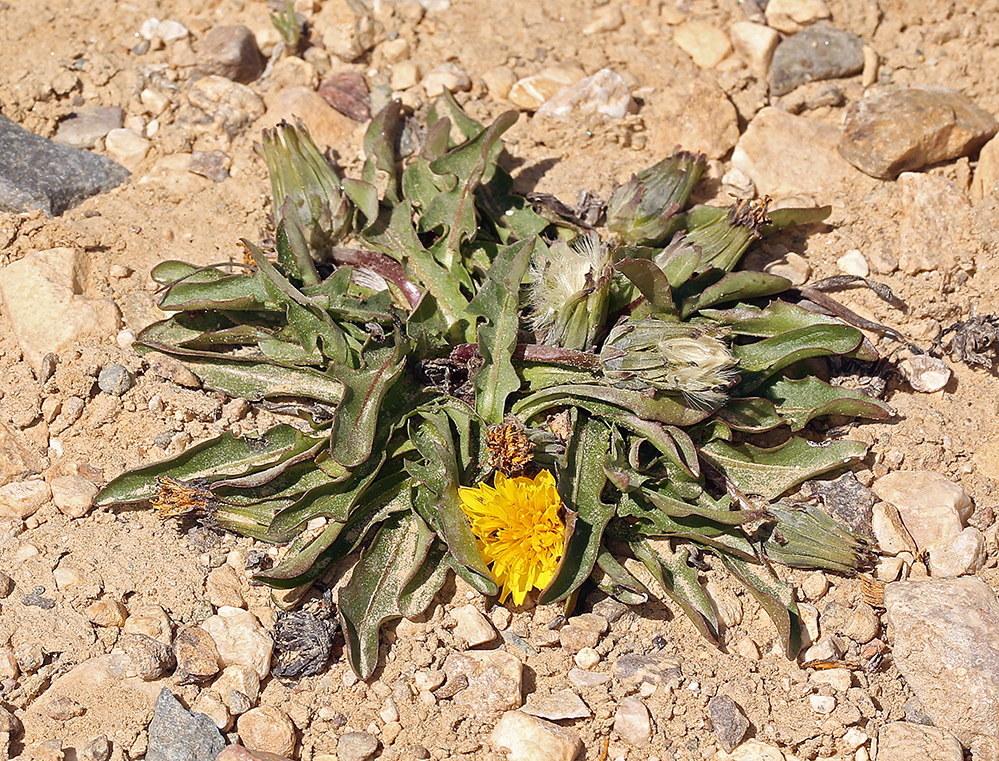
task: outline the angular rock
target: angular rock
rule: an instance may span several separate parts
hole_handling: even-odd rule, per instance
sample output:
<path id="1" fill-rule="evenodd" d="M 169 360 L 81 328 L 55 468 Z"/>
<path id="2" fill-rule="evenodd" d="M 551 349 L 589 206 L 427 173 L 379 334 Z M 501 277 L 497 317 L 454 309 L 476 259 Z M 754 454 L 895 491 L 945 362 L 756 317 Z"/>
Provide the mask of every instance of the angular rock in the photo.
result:
<path id="1" fill-rule="evenodd" d="M 501 650 L 486 651 L 471 651 L 450 654 L 445 660 L 444 670 L 447 675 L 447 684 L 465 682 L 467 686 L 456 693 L 453 698 L 455 703 L 477 714 L 509 710 L 520 706 L 522 702 L 522 687 L 523 665 L 518 658 Z"/>
<path id="2" fill-rule="evenodd" d="M 172 624 L 169 616 L 160 605 L 147 605 L 139 608 L 127 618 L 122 631 L 126 634 L 143 634 L 159 641 L 168 646 L 172 644 Z"/>
<path id="3" fill-rule="evenodd" d="M 497 632 L 493 626 L 474 605 L 468 604 L 452 610 L 452 615 L 456 621 L 455 634 L 473 647 L 487 643 L 496 638 Z"/>
<path id="4" fill-rule="evenodd" d="M 984 566 L 987 555 L 985 539 L 981 531 L 970 526 L 951 539 L 930 549 L 928 564 L 931 576 L 935 578 L 950 578 L 975 573 Z"/>
<path id="5" fill-rule="evenodd" d="M 893 722 L 882 726 L 878 733 L 878 761 L 910 761 L 914 759 L 933 759 L 933 761 L 962 761 L 964 755 L 961 744 L 953 734 L 945 729 L 906 722 Z"/>
<path id="6" fill-rule="evenodd" d="M 608 629 L 608 622 L 604 617 L 597 614 L 589 613 L 576 616 L 569 619 L 568 624 L 559 631 L 559 640 L 562 647 L 567 653 L 576 653 L 585 648 L 594 648 L 599 642 L 601 637 Z"/>
<path id="7" fill-rule="evenodd" d="M 649 710 L 639 698 L 630 695 L 622 700 L 615 712 L 613 728 L 627 744 L 640 748 L 646 747 L 651 743 L 652 729 L 651 716 Z"/>
<path id="8" fill-rule="evenodd" d="M 794 116 L 771 106 L 758 112 L 739 139 L 732 156 L 732 166 L 741 169 L 751 178 L 758 192 L 777 198 L 807 195 L 823 201 L 838 193 L 856 194 L 868 185 L 863 174 L 841 157 L 836 148 L 841 134 L 839 128 L 804 117 Z"/>
<path id="9" fill-rule="evenodd" d="M 956 265 L 956 252 L 964 243 L 970 207 L 964 192 L 947 178 L 922 173 L 904 172 L 898 178 L 901 206 L 901 216 L 899 222 L 899 268 L 907 274 L 929 271 L 950 272 Z"/>
<path id="10" fill-rule="evenodd" d="M 211 686 L 212 691 L 218 694 L 224 702 L 230 699 L 231 692 L 237 692 L 246 697 L 251 705 L 256 703 L 259 697 L 261 687 L 259 677 L 253 669 L 244 666 L 234 665 L 226 668 L 220 676 Z"/>
<path id="11" fill-rule="evenodd" d="M 290 758 L 294 753 L 296 741 L 296 733 L 294 724 L 285 712 L 271 706 L 261 706 L 250 710 L 242 714 L 237 721 L 237 729 L 241 741 L 246 747 L 259 751 L 265 751 Z"/>
<path id="12" fill-rule="evenodd" d="M 128 655 L 132 665 L 131 673 L 144 681 L 153 681 L 168 675 L 176 663 L 173 650 L 169 646 L 144 634 L 123 634 L 117 640 L 116 647 L 122 649 Z"/>
<path id="13" fill-rule="evenodd" d="M 263 71 L 265 63 L 257 46 L 253 33 L 248 27 L 241 25 L 215 27 L 206 36 L 201 44 L 199 59 L 199 67 L 204 73 L 221 76 L 239 83 L 247 84 L 257 79 Z"/>
<path id="14" fill-rule="evenodd" d="M 231 160 L 228 155 L 221 151 L 214 150 L 210 151 L 192 151 L 188 171 L 216 182 L 222 182 L 229 177 L 229 169 L 231 165 Z"/>
<path id="15" fill-rule="evenodd" d="M 448 61 L 431 69 L 423 78 L 421 83 L 428 98 L 435 98 L 441 95 L 444 91 L 451 92 L 465 92 L 471 88 L 471 81 L 467 73 L 456 64 Z"/>
<path id="16" fill-rule="evenodd" d="M 719 744 L 725 752 L 730 752 L 743 741 L 750 727 L 750 723 L 739 704 L 728 695 L 722 694 L 714 696 L 709 702 L 708 710 L 712 725 Z"/>
<path id="17" fill-rule="evenodd" d="M 579 737 L 569 730 L 517 711 L 508 711 L 500 718 L 489 737 L 492 745 L 507 752 L 508 761 L 574 761 L 582 755 L 584 747 Z"/>
<path id="18" fill-rule="evenodd" d="M 829 9 L 822 0 L 771 0 L 766 4 L 765 11 L 767 24 L 771 27 L 786 34 L 795 34 L 807 26 L 821 20 L 830 18 L 831 14 Z"/>
<path id="19" fill-rule="evenodd" d="M 178 675 L 181 684 L 206 682 L 220 672 L 220 658 L 215 641 L 209 632 L 199 626 L 188 626 L 178 631 L 174 643 Z"/>
<path id="20" fill-rule="evenodd" d="M 92 508 L 98 489 L 92 482 L 79 476 L 57 476 L 50 481 L 53 502 L 62 514 L 72 518 L 80 518 L 85 516 Z"/>
<path id="21" fill-rule="evenodd" d="M 237 664 L 254 668 L 261 680 L 266 678 L 270 670 L 270 662 L 274 642 L 253 614 L 245 610 L 229 607 L 221 607 L 216 616 L 211 616 L 202 623 L 202 628 L 210 634 L 216 645 L 221 660 L 225 666 Z"/>
<path id="22" fill-rule="evenodd" d="M 129 612 L 119 600 L 98 600 L 87 607 L 85 611 L 86 618 L 96 626 L 121 628 L 124 624 Z"/>
<path id="23" fill-rule="evenodd" d="M 355 0 L 330 0 L 323 3 L 320 11 L 312 17 L 311 24 L 315 32 L 322 40 L 324 48 L 344 62 L 354 61 L 376 44 L 376 23 L 371 13 L 362 3 Z"/>
<path id="24" fill-rule="evenodd" d="M 526 713 L 536 717 L 553 721 L 558 721 L 570 719 L 587 718 L 593 715 L 586 703 L 571 689 L 565 689 L 548 695 L 531 694 L 525 706 L 521 710 Z"/>
<path id="25" fill-rule="evenodd" d="M 145 757 L 147 761 L 214 761 L 226 744 L 214 723 L 206 715 L 193 713 L 184 708 L 168 689 L 164 686 L 156 702 L 153 717 L 149 727 L 148 745 Z"/>
<path id="26" fill-rule="evenodd" d="M 223 565 L 210 571 L 206 583 L 206 591 L 209 602 L 217 608 L 224 607 L 243 608 L 246 604 L 242 594 L 240 581 L 235 572 L 229 565 Z"/>
<path id="27" fill-rule="evenodd" d="M 39 209 L 50 217 L 59 215 L 90 197 L 118 186 L 130 176 L 127 170 L 106 157 L 58 144 L 24 129 L 0 113 L 0 210 L 18 213 L 32 209 Z"/>
<path id="28" fill-rule="evenodd" d="M 355 121 L 332 108 L 318 93 L 306 87 L 289 87 L 268 98 L 268 107 L 266 115 L 258 122 L 258 128 L 273 127 L 282 121 L 293 123 L 297 117 L 305 123 L 314 141 L 321 147 L 336 147 L 339 151 L 349 144 L 358 125 Z"/>
<path id="29" fill-rule="evenodd" d="M 845 77 L 861 72 L 864 64 L 863 41 L 858 37 L 848 32 L 838 29 L 827 23 L 818 23 L 780 42 L 774 52 L 769 71 L 770 90 L 772 95 L 781 96 L 808 82 Z"/>
<path id="30" fill-rule="evenodd" d="M 999 639 L 999 603 L 994 592 L 977 577 L 954 579 L 890 583 L 885 587 L 885 604 L 888 619 L 894 633 L 892 658 L 920 702 L 926 715 L 936 726 L 954 733 L 963 745 L 967 746 L 999 736 L 999 713 L 993 708 L 999 701 L 999 653 L 994 645 Z"/>
<path id="31" fill-rule="evenodd" d="M 337 742 L 337 755 L 338 761 L 369 761 L 378 750 L 379 742 L 377 738 L 366 732 L 349 732 L 342 735 Z"/>
<path id="32" fill-rule="evenodd" d="M 877 480 L 872 487 L 878 497 L 896 507 L 905 526 L 919 550 L 930 550 L 960 534 L 964 523 L 970 516 L 973 510 L 972 500 L 961 487 L 940 474 L 930 471 L 896 471 Z"/>
<path id="33" fill-rule="evenodd" d="M 580 65 L 562 64 L 554 67 L 546 67 L 536 74 L 516 80 L 508 86 L 505 97 L 523 110 L 535 111 L 550 98 L 566 87 L 576 84 L 587 75 Z"/>
<path id="34" fill-rule="evenodd" d="M 332 108 L 357 122 L 365 122 L 371 118 L 370 95 L 366 80 L 363 75 L 355 71 L 345 70 L 331 74 L 323 80 L 318 89 L 319 94 Z"/>
<path id="35" fill-rule="evenodd" d="M 59 121 L 54 139 L 59 144 L 81 149 L 91 149 L 112 130 L 121 128 L 124 122 L 125 112 L 119 107 L 92 106 L 80 108 Z"/>
<path id="36" fill-rule="evenodd" d="M 0 422 L 0 486 L 7 484 L 15 478 L 21 478 L 25 472 L 44 472 L 49 466 L 48 460 L 39 453 L 37 448 L 30 445 L 23 433 Z"/>
<path id="37" fill-rule="evenodd" d="M 872 510 L 876 498 L 872 491 L 861 484 L 853 473 L 847 473 L 834 480 L 817 480 L 810 482 L 813 494 L 819 496 L 827 510 L 842 521 L 853 531 L 870 535 Z"/>
<path id="38" fill-rule="evenodd" d="M 85 339 L 95 340 L 115 335 L 119 327 L 119 311 L 111 300 L 86 298 L 82 293 L 89 262 L 84 252 L 66 247 L 30 252 L 21 259 L 0 269 L 0 298 L 26 360 L 37 374 L 47 353 L 61 354 Z"/>
<path id="39" fill-rule="evenodd" d="M 987 142 L 999 128 L 996 119 L 962 94 L 949 89 L 925 87 L 882 91 L 869 96 L 851 105 L 845 117 L 843 137 L 838 148 L 845 159 L 869 175 L 883 179 L 892 179 L 905 171 L 971 154 Z"/>
<path id="40" fill-rule="evenodd" d="M 696 65 L 702 68 L 714 68 L 732 52 L 732 44 L 729 38 L 721 29 L 705 21 L 693 20 L 678 25 L 673 31 L 673 41 L 677 46 L 691 57 Z"/>
<path id="41" fill-rule="evenodd" d="M 133 130 L 124 128 L 111 130 L 105 138 L 105 147 L 108 155 L 132 172 L 143 162 L 153 143 Z"/>
<path id="42" fill-rule="evenodd" d="M 933 393 L 943 390 L 951 379 L 952 371 L 944 360 L 923 354 L 907 358 L 899 364 L 903 375 L 913 390 L 922 393 Z"/>
<path id="43" fill-rule="evenodd" d="M 999 193 L 999 139 L 993 138 L 980 149 L 978 163 L 974 173 L 970 190 L 972 202 L 976 203 L 984 198 Z"/>
<path id="44" fill-rule="evenodd" d="M 637 686 L 644 683 L 675 687 L 679 685 L 682 675 L 680 663 L 664 656 L 648 654 L 631 653 L 620 656 L 614 664 L 614 678 L 626 686 Z"/>
<path id="45" fill-rule="evenodd" d="M 265 113 L 264 101 L 248 86 L 217 75 L 209 75 L 193 82 L 186 94 L 188 102 L 198 110 L 189 119 L 197 124 L 203 123 L 205 115 L 209 117 L 213 127 L 221 128 L 231 138 Z"/>
<path id="46" fill-rule="evenodd" d="M 39 510 L 43 505 L 51 499 L 52 493 L 50 485 L 43 481 L 21 481 L 6 484 L 0 488 L 0 517 L 23 519 L 29 517 Z"/>
<path id="47" fill-rule="evenodd" d="M 729 30 L 729 34 L 736 54 L 746 62 L 758 80 L 766 81 L 774 52 L 780 40 L 778 32 L 766 25 L 747 21 L 733 23 Z"/>
<path id="48" fill-rule="evenodd" d="M 577 119 L 592 115 L 598 115 L 613 119 L 619 119 L 631 112 L 634 106 L 629 87 L 621 76 L 609 69 L 602 69 L 596 73 L 560 90 L 543 104 L 536 112 L 535 119 L 554 118 L 566 121 Z"/>
<path id="49" fill-rule="evenodd" d="M 654 156 L 670 156 L 677 145 L 695 153 L 703 153 L 710 159 L 717 159 L 727 154 L 739 139 L 738 112 L 720 86 L 711 78 L 696 77 L 678 83 L 650 97 L 646 106 L 649 116 L 647 120 L 650 130 L 649 148 Z"/>

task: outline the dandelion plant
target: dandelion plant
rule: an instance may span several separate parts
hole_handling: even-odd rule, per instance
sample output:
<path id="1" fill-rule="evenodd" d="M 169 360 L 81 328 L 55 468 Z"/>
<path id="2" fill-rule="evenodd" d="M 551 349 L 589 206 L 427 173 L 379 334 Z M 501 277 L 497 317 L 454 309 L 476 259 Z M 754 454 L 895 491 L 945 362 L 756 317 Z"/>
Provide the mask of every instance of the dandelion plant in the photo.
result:
<path id="1" fill-rule="evenodd" d="M 164 261 L 151 274 L 164 287 L 158 303 L 173 316 L 142 331 L 136 346 L 169 354 L 187 364 L 207 388 L 256 403 L 277 402 L 297 416 L 289 423 L 240 437 L 228 433 L 113 480 L 98 497 L 101 505 L 147 501 L 166 515 L 190 514 L 202 522 L 286 546 L 281 562 L 256 577 L 272 587 L 302 591 L 343 559 L 356 558 L 348 581 L 338 585 L 338 611 L 351 666 L 366 679 L 377 665 L 380 628 L 389 620 L 423 613 L 452 571 L 484 595 L 515 605 L 563 601 L 570 608 L 586 582 L 631 605 L 662 595 L 679 607 L 708 639 L 719 642 L 721 624 L 703 586 L 701 556 L 713 556 L 752 593 L 775 622 L 790 657 L 800 648 L 800 626 L 791 590 L 775 577 L 770 562 L 853 573 L 869 556 L 869 545 L 818 511 L 780 499 L 802 482 L 864 456 L 861 442 L 824 439 L 807 425 L 819 416 L 886 418 L 885 404 L 820 379 L 825 356 L 875 360 L 874 348 L 855 327 L 803 307 L 783 277 L 735 268 L 750 244 L 774 229 L 822 219 L 829 209 L 768 211 L 765 199 L 725 208 L 690 205 L 690 194 L 704 168 L 704 157 L 681 152 L 638 174 L 609 199 L 606 235 L 524 200 L 499 164 L 502 135 L 518 118 L 507 112 L 485 127 L 466 115 L 447 92 L 430 110 L 422 148 L 410 157 L 399 156 L 400 104 L 392 103 L 372 121 L 365 138 L 367 160 L 359 178 L 341 177 L 300 126 L 283 125 L 264 135 L 263 153 L 273 178 L 276 235 L 270 252 L 244 239 L 246 262 L 201 267 Z"/>

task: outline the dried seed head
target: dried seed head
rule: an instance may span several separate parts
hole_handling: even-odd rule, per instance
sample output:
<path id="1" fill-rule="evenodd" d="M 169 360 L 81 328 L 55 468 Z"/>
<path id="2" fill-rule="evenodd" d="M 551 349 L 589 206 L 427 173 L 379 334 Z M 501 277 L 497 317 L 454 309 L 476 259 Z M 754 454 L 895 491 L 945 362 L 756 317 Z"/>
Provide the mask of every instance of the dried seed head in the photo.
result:
<path id="1" fill-rule="evenodd" d="M 487 430 L 487 448 L 490 466 L 510 477 L 522 476 L 531 462 L 534 448 L 527 434 L 521 425 L 515 422 L 507 422 L 490 426 Z"/>
<path id="2" fill-rule="evenodd" d="M 157 510 L 162 518 L 172 517 L 192 513 L 204 516 L 213 498 L 209 491 L 188 484 L 170 477 L 157 477 L 157 493 L 149 502 Z"/>

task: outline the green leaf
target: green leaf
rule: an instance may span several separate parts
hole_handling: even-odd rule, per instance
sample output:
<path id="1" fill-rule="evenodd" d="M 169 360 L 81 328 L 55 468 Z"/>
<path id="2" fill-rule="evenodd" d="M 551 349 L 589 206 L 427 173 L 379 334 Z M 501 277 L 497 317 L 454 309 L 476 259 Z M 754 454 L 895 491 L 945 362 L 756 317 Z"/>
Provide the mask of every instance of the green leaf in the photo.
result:
<path id="1" fill-rule="evenodd" d="M 742 582 L 775 624 L 784 646 L 787 657 L 792 660 L 796 658 L 802 645 L 800 616 L 794 599 L 794 588 L 783 583 L 765 566 L 753 565 L 741 559 L 722 555 L 721 559 L 731 573 Z"/>
<path id="2" fill-rule="evenodd" d="M 384 198 L 392 206 L 400 200 L 395 148 L 402 108 L 402 102 L 396 99 L 389 102 L 372 120 L 365 134 L 363 143 L 365 152 L 368 158 L 365 168 L 363 180 L 373 184 L 378 170 L 386 173 L 389 179 Z M 373 222 L 375 218 L 369 217 L 369 222 Z"/>
<path id="3" fill-rule="evenodd" d="M 807 310 L 798 305 L 779 300 L 775 300 L 763 308 L 743 304 L 726 310 L 701 309 L 699 315 L 728 326 L 734 334 L 765 338 L 777 336 L 799 328 L 807 328 L 817 324 L 834 325 L 844 325 L 840 319 Z"/>
<path id="4" fill-rule="evenodd" d="M 448 119 L 465 141 L 480 134 L 483 129 L 482 124 L 468 116 L 460 106 L 450 91 L 444 90 L 431 107 L 427 119 L 428 127 L 433 128 L 440 119 Z"/>
<path id="5" fill-rule="evenodd" d="M 399 603 L 399 596 L 419 569 L 426 556 L 427 548 L 425 525 L 421 519 L 411 512 L 400 512 L 386 519 L 370 544 L 362 553 L 349 582 L 340 589 L 338 597 L 339 613 L 344 634 L 347 658 L 354 672 L 362 679 L 369 679 L 377 666 L 380 628 L 388 621 L 402 617 L 403 613 Z"/>
<path id="6" fill-rule="evenodd" d="M 684 299 L 681 309 L 681 317 L 685 319 L 703 308 L 732 301 L 757 298 L 781 293 L 791 286 L 791 282 L 785 278 L 765 273 L 748 271 L 726 273 L 719 281 L 709 286 L 697 295 Z"/>
<path id="7" fill-rule="evenodd" d="M 771 401 L 759 397 L 731 398 L 716 412 L 716 416 L 728 426 L 736 430 L 751 433 L 760 433 L 777 428 L 788 423 Z"/>
<path id="8" fill-rule="evenodd" d="M 779 377 L 764 384 L 757 391 L 774 404 L 777 412 L 789 425 L 792 431 L 800 431 L 810 420 L 827 415 L 841 415 L 880 420 L 888 419 L 894 413 L 886 404 L 861 393 L 841 387 L 835 387 L 813 376 L 808 376 L 799 380 Z"/>
<path id="9" fill-rule="evenodd" d="M 424 558 L 399 593 L 399 605 L 402 615 L 411 619 L 427 610 L 446 581 L 450 567 L 447 561 L 448 551 L 446 544 L 436 538 L 435 534 L 421 520 L 420 540 L 428 545 Z"/>
<path id="10" fill-rule="evenodd" d="M 176 283 L 169 288 L 158 301 L 159 308 L 169 311 L 188 311 L 206 309 L 220 309 L 240 311 L 269 309 L 273 310 L 279 307 L 269 298 L 264 285 L 264 278 L 258 273 L 239 273 L 226 275 L 204 282 L 199 282 L 193 277 Z"/>
<path id="11" fill-rule="evenodd" d="M 566 467 L 560 471 L 558 481 L 559 494 L 566 509 L 575 511 L 575 516 L 568 521 L 569 534 L 563 556 L 554 577 L 539 597 L 539 604 L 546 604 L 564 599 L 577 590 L 591 573 L 601 545 L 604 531 L 615 510 L 614 505 L 602 502 L 601 497 L 607 478 L 604 468 L 610 442 L 610 429 L 603 423 L 593 418 L 577 424 L 575 433 L 569 443 L 566 455 Z"/>
<path id="12" fill-rule="evenodd" d="M 782 445 L 767 450 L 747 443 L 735 444 L 719 440 L 711 441 L 702 447 L 701 454 L 743 492 L 773 499 L 799 484 L 820 474 L 841 468 L 864 456 L 867 450 L 866 445 L 850 440 L 830 441 L 817 444 L 798 438 L 791 438 Z"/>
<path id="13" fill-rule="evenodd" d="M 512 363 L 512 357 L 517 344 L 519 325 L 519 292 L 534 250 L 534 238 L 512 244 L 501 251 L 490 269 L 486 280 L 466 310 L 469 315 L 485 317 L 488 323 L 477 327 L 479 353 L 485 363 L 473 378 L 477 412 L 487 424 L 500 424 L 504 418 L 507 398 L 520 388 L 521 383 Z"/>
<path id="14" fill-rule="evenodd" d="M 602 410 L 613 415 L 627 412 L 647 420 L 654 420 L 668 425 L 685 426 L 696 424 L 710 415 L 711 411 L 688 406 L 681 396 L 662 393 L 650 395 L 640 392 L 592 384 L 568 384 L 544 389 L 516 402 L 511 411 L 526 421 L 553 407 L 572 405 L 594 410 L 594 414 L 603 414 L 595 410 Z"/>
<path id="15" fill-rule="evenodd" d="M 593 576 L 596 584 L 604 593 L 623 603 L 631 605 L 638 605 L 646 603 L 650 595 L 646 587 L 625 568 L 609 550 L 602 546 L 597 555 L 596 566 Z"/>
<path id="16" fill-rule="evenodd" d="M 822 207 L 812 208 L 804 208 L 800 207 L 776 209 L 768 211 L 767 215 L 770 219 L 770 223 L 762 226 L 761 231 L 763 235 L 768 235 L 775 231 L 789 227 L 817 223 L 831 216 L 832 206 L 827 205 Z"/>
<path id="17" fill-rule="evenodd" d="M 672 297 L 672 293 L 668 279 L 661 269 L 652 260 L 641 258 L 630 258 L 617 261 L 615 268 L 623 274 L 637 287 L 644 297 L 650 314 L 669 315 L 675 317 L 679 315 Z"/>

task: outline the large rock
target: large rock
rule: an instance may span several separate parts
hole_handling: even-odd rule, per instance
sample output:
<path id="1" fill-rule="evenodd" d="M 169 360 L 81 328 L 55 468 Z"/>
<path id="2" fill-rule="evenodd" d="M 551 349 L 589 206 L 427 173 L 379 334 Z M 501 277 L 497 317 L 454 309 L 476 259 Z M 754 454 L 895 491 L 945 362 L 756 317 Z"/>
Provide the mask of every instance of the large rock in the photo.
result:
<path id="1" fill-rule="evenodd" d="M 110 339 L 119 330 L 119 311 L 111 300 L 88 298 L 83 293 L 89 261 L 84 252 L 64 247 L 30 253 L 0 270 L 0 293 L 4 311 L 10 320 L 16 337 L 25 358 L 37 375 L 43 357 L 48 353 L 61 354 L 83 340 Z"/>
<path id="2" fill-rule="evenodd" d="M 736 108 L 712 78 L 696 77 L 653 96 L 647 106 L 648 116 L 646 122 L 650 125 L 651 137 L 648 146 L 656 157 L 664 157 L 671 155 L 677 145 L 688 151 L 704 153 L 710 159 L 717 159 L 727 154 L 739 139 L 738 116 Z"/>
<path id="3" fill-rule="evenodd" d="M 892 656 L 898 668 L 917 697 L 926 715 L 934 725 L 952 732 L 967 747 L 988 742 L 999 735 L 999 658 L 999 603 L 994 592 L 980 579 L 973 577 L 954 579 L 890 583 L 885 587 L 885 603 L 888 620 L 894 634 Z"/>
<path id="4" fill-rule="evenodd" d="M 282 90 L 267 99 L 267 114 L 257 122 L 257 128 L 272 128 L 283 121 L 295 123 L 296 119 L 301 119 L 305 124 L 313 140 L 321 147 L 333 147 L 342 153 L 351 142 L 358 124 L 329 105 L 324 98 L 312 89 L 301 86 L 293 86 Z"/>
<path id="5" fill-rule="evenodd" d="M 148 749 L 145 757 L 147 761 L 214 761 L 227 744 L 211 719 L 205 715 L 188 711 L 167 688 L 163 687 L 155 705 L 154 715 L 149 727 Z"/>
<path id="6" fill-rule="evenodd" d="M 775 96 L 783 95 L 806 83 L 849 76 L 860 72 L 864 66 L 863 41 L 857 36 L 826 23 L 819 23 L 782 41 L 775 50 L 769 71 L 770 93 Z"/>
<path id="7" fill-rule="evenodd" d="M 999 129 L 996 119 L 962 94 L 946 88 L 927 88 L 882 91 L 856 102 L 848 109 L 844 123 L 844 133 L 838 149 L 849 162 L 871 176 L 883 179 L 891 179 L 906 171 L 971 154 L 987 142 Z"/>

